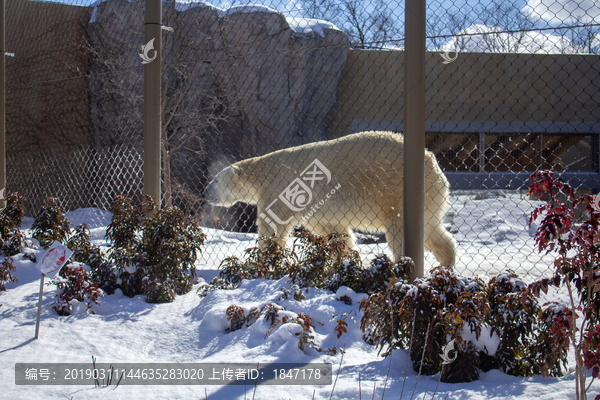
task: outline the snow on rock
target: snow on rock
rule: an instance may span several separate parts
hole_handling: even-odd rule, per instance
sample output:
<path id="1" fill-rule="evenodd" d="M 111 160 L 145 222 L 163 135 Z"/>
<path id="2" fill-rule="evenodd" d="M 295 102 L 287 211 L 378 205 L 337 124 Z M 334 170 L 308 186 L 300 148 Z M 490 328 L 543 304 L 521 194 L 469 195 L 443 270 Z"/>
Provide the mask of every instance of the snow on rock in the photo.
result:
<path id="1" fill-rule="evenodd" d="M 225 11 L 209 3 L 202 1 L 183 1 L 179 0 L 175 2 L 175 9 L 178 11 L 183 12 L 193 8 L 208 8 L 216 11 L 220 14 Z"/>
<path id="2" fill-rule="evenodd" d="M 272 13 L 279 13 L 278 11 L 270 7 L 262 5 L 254 4 L 249 4 L 245 5 L 233 6 L 226 11 L 226 14 L 243 13 L 263 12 Z"/>
<path id="3" fill-rule="evenodd" d="M 321 20 L 309 18 L 299 18 L 287 17 L 286 19 L 291 29 L 293 29 L 296 33 L 309 34 L 312 32 L 318 33 L 321 37 L 325 37 L 325 29 L 340 30 L 335 25 L 329 22 Z"/>
<path id="4" fill-rule="evenodd" d="M 278 10 L 264 5 L 256 4 L 251 4 L 235 6 L 228 9 L 221 9 L 211 4 L 201 1 L 177 1 L 174 8 L 178 11 L 183 12 L 196 7 L 209 8 L 217 11 L 219 18 L 238 13 L 247 13 L 260 12 L 281 14 Z M 314 32 L 320 36 L 325 38 L 325 29 L 339 30 L 335 25 L 327 21 L 317 19 L 293 17 L 285 16 L 287 22 L 291 29 L 300 34 L 310 34 Z"/>

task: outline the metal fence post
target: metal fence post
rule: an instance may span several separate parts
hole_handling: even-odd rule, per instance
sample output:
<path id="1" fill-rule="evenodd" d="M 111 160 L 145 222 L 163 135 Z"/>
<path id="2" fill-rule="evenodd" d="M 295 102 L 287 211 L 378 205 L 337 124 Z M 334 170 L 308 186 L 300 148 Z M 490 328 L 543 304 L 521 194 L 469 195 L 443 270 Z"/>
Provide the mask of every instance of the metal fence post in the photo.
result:
<path id="1" fill-rule="evenodd" d="M 0 191 L 0 208 L 4 207 L 6 204 L 5 198 L 6 194 L 6 122 L 5 99 L 5 59 L 6 55 L 5 42 L 5 0 L 0 0 L 0 83 Z"/>
<path id="2" fill-rule="evenodd" d="M 425 53 L 426 47 L 425 38 L 426 0 L 405 0 L 405 5 L 404 100 L 404 139 L 405 143 L 404 158 L 404 227 L 403 232 L 404 254 L 413 259 L 416 267 L 411 278 L 424 277 L 424 158 L 425 136 Z"/>
<path id="3" fill-rule="evenodd" d="M 155 53 L 147 52 L 148 56 L 155 58 L 151 61 L 144 64 L 144 135 L 143 144 L 144 148 L 143 165 L 143 194 L 152 196 L 160 207 L 161 201 L 161 122 L 162 118 L 161 111 L 161 37 L 162 15 L 162 0 L 146 0 L 145 7 L 145 46 L 149 46 L 152 39 Z"/>

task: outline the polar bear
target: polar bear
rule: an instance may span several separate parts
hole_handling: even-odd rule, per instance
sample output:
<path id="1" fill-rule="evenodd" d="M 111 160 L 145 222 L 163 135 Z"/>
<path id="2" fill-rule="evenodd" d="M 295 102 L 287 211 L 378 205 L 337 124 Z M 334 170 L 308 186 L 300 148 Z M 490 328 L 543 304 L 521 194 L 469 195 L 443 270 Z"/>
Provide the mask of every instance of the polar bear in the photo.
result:
<path id="1" fill-rule="evenodd" d="M 372 131 L 348 135 L 338 139 L 313 143 L 280 150 L 261 156 L 239 161 L 222 170 L 208 185 L 203 194 L 205 201 L 216 206 L 229 207 L 239 201 L 258 206 L 258 237 L 273 237 L 281 247 L 294 226 L 301 226 L 315 234 L 323 236 L 334 232 L 348 234 L 347 244 L 356 249 L 350 235 L 352 230 L 384 232 L 396 262 L 403 253 L 403 136 L 397 133 Z M 453 266 L 455 259 L 455 242 L 452 236 L 444 227 L 442 221 L 445 213 L 449 184 L 431 152 L 425 150 L 425 250 L 432 252 L 442 266 Z"/>

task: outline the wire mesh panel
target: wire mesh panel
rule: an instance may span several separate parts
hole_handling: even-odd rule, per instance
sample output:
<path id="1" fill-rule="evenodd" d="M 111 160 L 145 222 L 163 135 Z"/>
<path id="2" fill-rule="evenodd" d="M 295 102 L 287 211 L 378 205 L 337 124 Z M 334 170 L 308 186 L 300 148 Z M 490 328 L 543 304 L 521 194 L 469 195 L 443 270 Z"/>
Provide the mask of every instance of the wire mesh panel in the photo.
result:
<path id="1" fill-rule="evenodd" d="M 404 131 L 404 2 L 395 0 L 324 0 L 266 1 L 261 5 L 215 2 L 163 2 L 161 134 L 162 206 L 176 206 L 202 220 L 209 237 L 201 259 L 207 267 L 217 266 L 225 256 L 239 255 L 261 235 L 278 237 L 281 244 L 292 241 L 284 237 L 297 228 L 322 234 L 337 232 L 352 234 L 350 242 L 366 259 L 381 251 L 396 257 L 402 253 L 403 146 L 400 133 Z M 599 190 L 600 76 L 600 8 L 587 1 L 431 1 L 427 2 L 425 235 L 426 267 L 452 263 L 461 273 L 493 275 L 507 268 L 532 276 L 548 273 L 549 261 L 536 253 L 528 218 L 537 201 L 525 195 L 532 171 L 552 168 L 581 193 Z M 141 199 L 143 139 L 143 63 L 152 62 L 153 44 L 144 42 L 144 2 L 109 0 L 93 3 L 13 0 L 7 3 L 7 50 L 16 56 L 7 58 L 7 191 L 26 194 L 32 215 L 47 196 L 58 196 L 69 211 L 85 207 L 109 208 L 113 196 L 124 192 Z"/>
<path id="2" fill-rule="evenodd" d="M 6 47 L 15 56 L 6 59 L 7 125 L 7 192 L 21 192 L 27 197 L 27 215 L 35 215 L 46 197 L 59 197 L 67 211 L 85 207 L 108 208 L 115 194 L 129 193 L 139 199 L 141 194 L 141 125 L 136 118 L 142 111 L 141 78 L 135 71 L 142 71 L 137 55 L 138 41 L 135 35 L 143 25 L 143 21 L 114 11 L 104 19 L 98 13 L 99 6 L 17 0 L 6 3 Z M 136 6 L 131 2 L 121 2 L 121 8 L 132 9 Z M 133 43 L 129 49 L 125 48 L 127 42 Z"/>
<path id="3" fill-rule="evenodd" d="M 8 188 L 15 188 L 28 199 L 28 215 L 34 215 L 40 208 L 47 197 L 52 196 L 60 199 L 65 210 L 73 211 L 80 208 L 95 207 L 105 210 L 109 208 L 114 197 L 121 194 L 130 194 L 137 203 L 141 200 L 141 179 L 142 157 L 137 149 L 122 144 L 99 150 L 90 147 L 80 148 L 70 148 L 66 150 L 52 149 L 36 152 L 26 152 L 22 154 L 8 154 L 7 163 L 11 168 L 7 177 Z"/>

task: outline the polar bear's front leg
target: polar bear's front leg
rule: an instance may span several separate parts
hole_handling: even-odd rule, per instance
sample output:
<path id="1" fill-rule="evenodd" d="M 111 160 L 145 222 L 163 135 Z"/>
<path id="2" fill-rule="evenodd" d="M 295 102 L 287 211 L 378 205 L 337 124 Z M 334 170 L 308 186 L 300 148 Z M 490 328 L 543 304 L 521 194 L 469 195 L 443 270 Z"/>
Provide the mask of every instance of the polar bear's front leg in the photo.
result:
<path id="1" fill-rule="evenodd" d="M 432 252 L 436 257 L 440 265 L 447 267 L 453 267 L 455 263 L 456 242 L 450 233 L 440 223 L 434 226 L 428 225 L 425 228 L 425 242 L 424 246 L 426 251 Z"/>
<path id="2" fill-rule="evenodd" d="M 359 251 L 352 237 L 351 230 L 347 227 L 339 225 L 318 223 L 314 222 L 304 227 L 314 234 L 324 237 L 330 234 L 334 233 L 341 234 L 345 234 L 344 242 L 349 249 Z"/>
<path id="3" fill-rule="evenodd" d="M 264 240 L 271 238 L 281 247 L 284 247 L 287 239 L 293 227 L 292 219 L 283 220 L 272 212 L 267 211 L 265 214 L 259 206 L 258 211 L 257 225 L 258 229 L 259 245 L 264 246 Z"/>
<path id="4" fill-rule="evenodd" d="M 399 219 L 398 220 L 389 222 L 385 224 L 385 234 L 387 243 L 391 250 L 394 257 L 394 262 L 398 262 L 403 255 L 403 221 Z"/>

